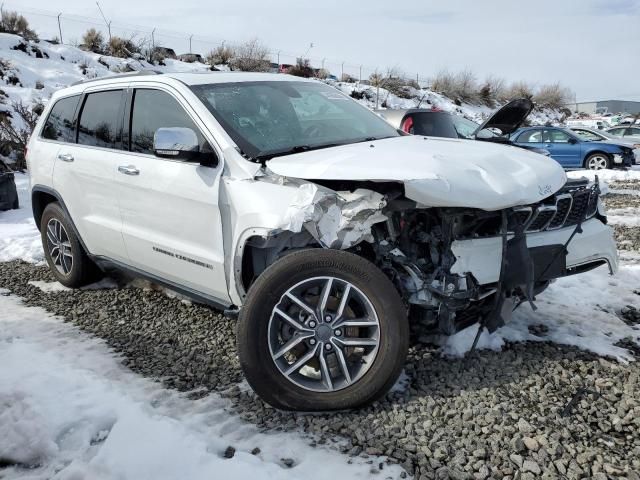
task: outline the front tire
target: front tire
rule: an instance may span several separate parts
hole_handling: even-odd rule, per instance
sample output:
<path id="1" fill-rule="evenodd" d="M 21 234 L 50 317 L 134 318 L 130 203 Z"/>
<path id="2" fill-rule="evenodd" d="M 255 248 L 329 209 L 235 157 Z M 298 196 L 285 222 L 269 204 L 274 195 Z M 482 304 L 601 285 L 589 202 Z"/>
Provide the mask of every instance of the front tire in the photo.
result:
<path id="1" fill-rule="evenodd" d="M 72 288 L 78 288 L 94 282 L 100 278 L 100 271 L 87 255 L 74 232 L 70 221 L 62 208 L 56 201 L 47 205 L 42 215 L 40 229 L 45 258 L 53 275 L 62 285 Z"/>
<path id="2" fill-rule="evenodd" d="M 585 168 L 592 170 L 611 169 L 611 160 L 607 154 L 601 153 L 595 153 L 588 156 L 585 161 Z"/>
<path id="3" fill-rule="evenodd" d="M 390 389 L 398 378 L 407 354 L 409 333 L 406 310 L 393 284 L 375 265 L 358 256 L 344 251 L 312 249 L 289 254 L 271 265 L 250 288 L 246 303 L 240 313 L 238 329 L 238 348 L 241 366 L 249 383 L 259 396 L 274 407 L 289 410 L 318 411 L 358 407 L 378 399 Z"/>

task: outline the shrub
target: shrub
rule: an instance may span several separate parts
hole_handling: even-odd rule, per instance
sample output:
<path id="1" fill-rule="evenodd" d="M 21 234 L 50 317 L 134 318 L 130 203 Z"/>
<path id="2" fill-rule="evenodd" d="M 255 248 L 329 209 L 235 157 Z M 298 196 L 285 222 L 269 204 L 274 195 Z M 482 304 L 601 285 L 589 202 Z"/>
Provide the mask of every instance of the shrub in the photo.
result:
<path id="1" fill-rule="evenodd" d="M 324 80 L 330 77 L 331 73 L 330 74 L 329 70 L 322 68 L 316 70 L 315 75 L 316 78 Z"/>
<path id="2" fill-rule="evenodd" d="M 492 76 L 488 76 L 482 84 L 479 90 L 479 100 L 484 104 L 492 108 L 496 106 L 496 102 L 503 101 L 505 91 L 504 82 L 502 78 Z"/>
<path id="3" fill-rule="evenodd" d="M 558 83 L 553 83 L 555 84 L 542 85 L 533 96 L 534 101 L 540 106 L 543 107 L 555 109 L 559 109 L 570 102 L 573 98 L 573 94 L 570 89 L 562 86 Z"/>
<path id="4" fill-rule="evenodd" d="M 11 11 L 2 11 L 0 18 L 0 33 L 7 33 L 19 35 L 27 40 L 38 41 L 38 35 L 32 30 L 29 27 L 28 21 L 23 16 Z"/>
<path id="5" fill-rule="evenodd" d="M 116 36 L 112 36 L 107 45 L 107 51 L 109 55 L 120 58 L 129 58 L 133 57 L 136 53 L 139 54 L 141 49 L 140 45 L 134 43 L 133 39 L 126 39 Z"/>
<path id="6" fill-rule="evenodd" d="M 509 101 L 518 98 L 523 98 L 532 99 L 534 95 L 534 90 L 532 86 L 528 83 L 524 81 L 513 82 L 505 92 L 505 96 L 504 100 Z"/>
<path id="7" fill-rule="evenodd" d="M 24 154 L 29 138 L 35 127 L 36 123 L 44 108 L 41 102 L 35 102 L 30 106 L 21 100 L 12 102 L 10 111 L 0 112 L 0 143 L 16 154 L 16 168 L 22 170 L 26 168 L 26 163 Z M 14 114 L 18 116 L 20 126 L 16 127 L 12 121 Z"/>
<path id="8" fill-rule="evenodd" d="M 232 69 L 251 72 L 263 72 L 268 71 L 270 67 L 269 52 L 268 48 L 261 43 L 257 38 L 254 38 L 241 45 L 235 49 L 235 56 L 229 62 Z"/>
<path id="9" fill-rule="evenodd" d="M 310 65 L 309 59 L 298 58 L 295 65 L 291 67 L 288 71 L 289 74 L 302 77 L 308 78 L 313 77 L 314 73 L 313 69 Z"/>
<path id="10" fill-rule="evenodd" d="M 210 65 L 228 65 L 235 56 L 234 50 L 230 47 L 226 46 L 223 44 L 208 53 L 206 57 L 206 63 Z"/>
<path id="11" fill-rule="evenodd" d="M 348 83 L 356 83 L 357 81 L 357 79 L 351 75 L 346 73 L 343 73 L 341 76 L 340 80 L 343 82 Z"/>
<path id="12" fill-rule="evenodd" d="M 453 100 L 457 105 L 463 102 L 470 103 L 475 103 L 479 101 L 480 97 L 479 89 L 475 75 L 471 70 L 466 69 L 460 72 L 453 74 L 445 70 L 438 73 L 431 81 L 431 85 L 433 90 L 446 96 Z"/>
<path id="13" fill-rule="evenodd" d="M 86 31 L 82 38 L 82 42 L 85 48 L 89 51 L 96 53 L 104 53 L 105 46 L 104 39 L 102 33 L 94 28 L 90 28 L 90 29 Z"/>

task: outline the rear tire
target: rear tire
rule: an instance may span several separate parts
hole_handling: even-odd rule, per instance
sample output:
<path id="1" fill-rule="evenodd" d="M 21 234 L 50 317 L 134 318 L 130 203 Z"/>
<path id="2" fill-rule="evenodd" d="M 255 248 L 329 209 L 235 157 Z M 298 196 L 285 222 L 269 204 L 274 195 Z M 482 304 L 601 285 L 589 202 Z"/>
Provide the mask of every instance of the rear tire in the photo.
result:
<path id="1" fill-rule="evenodd" d="M 595 153 L 590 155 L 586 158 L 584 166 L 588 169 L 592 170 L 611 169 L 611 161 L 610 157 L 606 154 L 602 153 Z"/>
<path id="2" fill-rule="evenodd" d="M 322 411 L 358 407 L 378 399 L 392 387 L 401 372 L 407 353 L 409 338 L 408 320 L 404 305 L 392 282 L 372 263 L 356 255 L 344 251 L 312 249 L 289 254 L 272 264 L 249 289 L 246 303 L 240 312 L 237 338 L 240 363 L 248 382 L 260 397 L 274 407 L 287 410 Z M 302 300 L 307 309 L 291 298 Z M 307 361 L 299 367 L 294 367 L 307 357 Z"/>
<path id="3" fill-rule="evenodd" d="M 70 221 L 62 208 L 56 201 L 47 205 L 42 215 L 40 229 L 45 258 L 53 275 L 62 285 L 72 288 L 78 288 L 97 281 L 101 276 L 101 272 L 87 255 L 77 237 Z"/>

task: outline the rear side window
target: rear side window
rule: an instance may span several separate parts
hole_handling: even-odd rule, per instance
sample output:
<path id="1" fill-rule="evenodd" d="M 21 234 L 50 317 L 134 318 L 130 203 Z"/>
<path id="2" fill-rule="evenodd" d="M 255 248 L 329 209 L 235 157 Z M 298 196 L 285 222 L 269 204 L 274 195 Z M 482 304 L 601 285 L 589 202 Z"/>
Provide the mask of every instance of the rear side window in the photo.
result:
<path id="1" fill-rule="evenodd" d="M 541 130 L 531 130 L 522 133 L 517 139 L 517 143 L 540 143 L 542 140 Z"/>
<path id="2" fill-rule="evenodd" d="M 131 117 L 131 140 L 130 151 L 153 155 L 153 140 L 156 130 L 160 128 L 178 127 L 189 128 L 195 132 L 202 152 L 211 151 L 211 148 L 197 127 L 183 108 L 172 96 L 165 92 L 159 90 L 145 89 L 137 89 L 135 92 Z"/>
<path id="3" fill-rule="evenodd" d="M 78 143 L 84 145 L 108 148 L 116 148 L 120 140 L 121 123 L 122 119 L 121 110 L 122 90 L 115 90 L 87 94 L 79 119 L 79 124 Z"/>
<path id="4" fill-rule="evenodd" d="M 42 137 L 46 139 L 75 143 L 75 132 L 74 115 L 80 95 L 59 99 L 53 107 L 48 117 L 42 132 Z"/>
<path id="5" fill-rule="evenodd" d="M 459 138 L 458 132 L 456 130 L 452 120 L 448 113 L 442 112 L 424 112 L 420 113 L 412 113 L 413 125 L 413 131 L 409 133 L 419 135 L 452 138 Z"/>

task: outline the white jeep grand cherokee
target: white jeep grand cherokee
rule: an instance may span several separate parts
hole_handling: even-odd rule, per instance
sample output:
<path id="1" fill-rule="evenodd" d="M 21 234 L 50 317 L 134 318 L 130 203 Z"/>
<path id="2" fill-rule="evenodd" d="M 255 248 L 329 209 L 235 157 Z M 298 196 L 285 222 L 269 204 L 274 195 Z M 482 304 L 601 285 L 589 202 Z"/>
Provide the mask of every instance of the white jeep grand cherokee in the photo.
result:
<path id="1" fill-rule="evenodd" d="M 555 160 L 514 147 L 474 141 L 402 135 L 378 116 L 328 85 L 285 75 L 237 73 L 196 73 L 153 74 L 149 73 L 86 81 L 54 94 L 28 145 L 34 218 L 41 232 L 47 262 L 56 278 L 66 286 L 77 287 L 95 280 L 101 269 L 116 267 L 150 279 L 230 313 L 240 312 L 237 339 L 240 362 L 250 384 L 261 397 L 278 408 L 309 410 L 340 409 L 362 405 L 383 395 L 396 382 L 408 348 L 410 323 L 449 335 L 478 322 L 491 332 L 508 321 L 513 310 L 546 288 L 554 278 L 579 273 L 605 263 L 613 273 L 618 265 L 615 245 L 598 198 L 598 186 L 568 179 Z"/>

